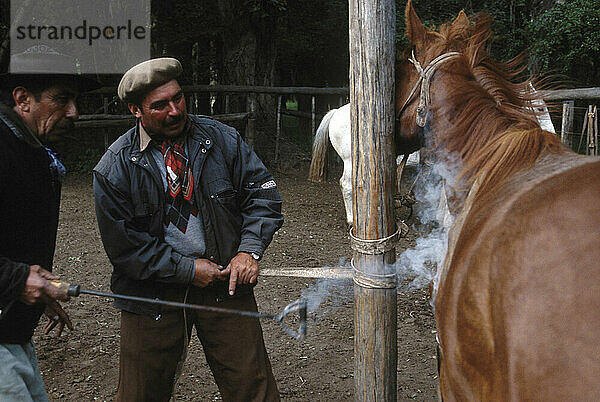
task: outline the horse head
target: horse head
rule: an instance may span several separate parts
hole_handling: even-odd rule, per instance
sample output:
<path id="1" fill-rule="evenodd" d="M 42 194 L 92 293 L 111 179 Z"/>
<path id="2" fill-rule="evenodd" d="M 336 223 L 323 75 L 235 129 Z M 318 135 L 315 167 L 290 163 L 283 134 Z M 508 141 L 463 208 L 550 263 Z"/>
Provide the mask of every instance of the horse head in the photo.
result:
<path id="1" fill-rule="evenodd" d="M 423 147 L 429 149 L 435 139 L 431 137 L 432 131 L 432 96 L 442 95 L 450 90 L 446 81 L 438 78 L 450 69 L 456 70 L 457 61 L 468 48 L 466 39 L 472 35 L 474 26 L 462 10 L 451 23 L 443 24 L 438 31 L 427 29 L 421 21 L 415 11 L 411 0 L 408 0 L 405 11 L 406 33 L 410 46 L 405 51 L 397 72 L 396 103 L 396 124 L 397 128 L 396 145 L 397 154 L 412 152 Z M 438 127 L 443 129 L 443 122 L 435 121 Z"/>
<path id="2" fill-rule="evenodd" d="M 426 28 L 417 15 L 410 0 L 405 9 L 406 34 L 410 44 L 398 69 L 396 96 L 396 151 L 400 154 L 414 151 L 417 147 L 424 147 L 423 159 L 434 159 L 442 155 L 457 168 L 457 190 L 462 193 L 466 192 L 476 179 L 475 172 L 496 171 L 492 163 L 496 157 L 502 157 L 495 150 L 499 149 L 501 141 L 505 144 L 511 141 L 511 133 L 517 133 L 520 138 L 527 138 L 518 133 L 541 129 L 533 107 L 536 94 L 530 90 L 531 80 L 518 80 L 526 66 L 523 55 L 507 62 L 499 62 L 491 59 L 487 42 L 492 36 L 490 15 L 481 13 L 468 17 L 462 10 L 453 21 L 443 24 L 436 31 Z M 536 157 L 533 153 L 524 157 L 524 164 Z M 486 180 L 501 183 L 492 175 L 488 175 Z"/>

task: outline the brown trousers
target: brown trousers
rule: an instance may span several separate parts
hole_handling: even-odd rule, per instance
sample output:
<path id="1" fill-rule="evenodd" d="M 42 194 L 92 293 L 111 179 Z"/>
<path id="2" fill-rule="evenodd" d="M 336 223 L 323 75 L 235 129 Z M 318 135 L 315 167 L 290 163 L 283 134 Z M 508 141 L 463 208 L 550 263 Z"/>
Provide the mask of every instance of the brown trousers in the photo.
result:
<path id="1" fill-rule="evenodd" d="M 119 383 L 116 400 L 122 402 L 168 401 L 173 391 L 175 377 L 184 352 L 185 342 L 190 339 L 193 325 L 202 345 L 214 378 L 224 401 L 280 401 L 279 394 L 264 344 L 261 327 L 258 319 L 236 315 L 192 310 L 185 310 L 177 310 L 165 310 L 159 320 L 147 316 L 137 315 L 123 311 L 121 315 L 120 363 Z M 246 295 L 216 303 L 214 294 L 210 290 L 202 289 L 191 289 L 187 302 L 197 304 L 240 310 L 257 311 L 256 303 L 252 291 Z"/>

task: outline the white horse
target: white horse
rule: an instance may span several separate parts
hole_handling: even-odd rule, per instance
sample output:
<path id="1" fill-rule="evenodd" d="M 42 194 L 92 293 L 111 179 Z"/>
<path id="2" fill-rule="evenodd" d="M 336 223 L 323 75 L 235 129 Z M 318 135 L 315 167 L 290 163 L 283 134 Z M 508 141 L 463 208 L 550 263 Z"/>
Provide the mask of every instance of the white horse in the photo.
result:
<path id="1" fill-rule="evenodd" d="M 353 222 L 352 207 L 352 175 L 351 150 L 350 104 L 346 104 L 337 109 L 331 109 L 323 118 L 316 132 L 312 149 L 312 156 L 308 180 L 315 182 L 322 182 L 325 178 L 325 158 L 329 139 L 333 147 L 343 162 L 343 173 L 339 181 L 345 206 L 347 222 L 350 226 Z M 408 158 L 407 164 L 414 165 L 418 165 L 419 161 L 419 155 L 417 151 Z"/>
<path id="2" fill-rule="evenodd" d="M 352 175 L 351 152 L 350 103 L 346 104 L 337 109 L 331 109 L 323 118 L 316 132 L 312 149 L 312 156 L 308 180 L 315 182 L 323 182 L 325 178 L 325 158 L 329 139 L 333 147 L 343 162 L 343 173 L 339 181 L 345 206 L 347 224 L 351 226 L 353 222 L 352 207 Z M 541 127 L 545 130 L 555 133 L 554 127 L 550 118 L 547 107 L 541 98 L 534 102 L 535 112 Z M 406 164 L 412 166 L 419 165 L 419 152 L 410 154 Z M 396 160 L 399 165 L 401 156 Z M 531 86 L 533 93 L 536 89 Z"/>

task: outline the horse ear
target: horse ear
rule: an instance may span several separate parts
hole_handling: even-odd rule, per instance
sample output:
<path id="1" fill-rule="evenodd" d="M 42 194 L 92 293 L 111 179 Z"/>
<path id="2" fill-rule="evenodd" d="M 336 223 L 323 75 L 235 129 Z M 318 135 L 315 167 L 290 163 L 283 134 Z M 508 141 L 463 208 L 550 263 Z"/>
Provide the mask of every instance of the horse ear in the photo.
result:
<path id="1" fill-rule="evenodd" d="M 412 0 L 408 0 L 405 10 L 406 31 L 406 35 L 411 45 L 415 46 L 420 44 L 424 42 L 426 33 L 426 29 L 416 13 L 412 4 Z"/>
<path id="2" fill-rule="evenodd" d="M 470 22 L 464 10 L 461 10 L 458 15 L 452 23 L 453 26 L 469 26 Z"/>

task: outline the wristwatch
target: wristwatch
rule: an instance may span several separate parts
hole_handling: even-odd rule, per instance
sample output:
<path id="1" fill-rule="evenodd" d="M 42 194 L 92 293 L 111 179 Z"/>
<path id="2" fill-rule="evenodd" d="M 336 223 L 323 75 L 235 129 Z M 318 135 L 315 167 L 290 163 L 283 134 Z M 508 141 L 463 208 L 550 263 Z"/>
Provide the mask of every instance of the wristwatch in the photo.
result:
<path id="1" fill-rule="evenodd" d="M 251 255 L 255 261 L 256 259 L 258 262 L 261 258 L 261 256 L 259 254 L 252 252 Z"/>

